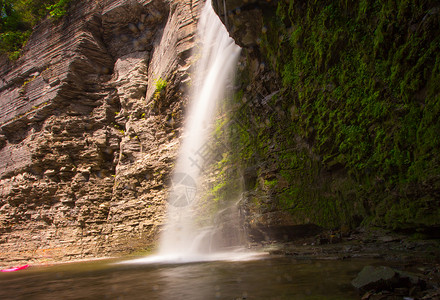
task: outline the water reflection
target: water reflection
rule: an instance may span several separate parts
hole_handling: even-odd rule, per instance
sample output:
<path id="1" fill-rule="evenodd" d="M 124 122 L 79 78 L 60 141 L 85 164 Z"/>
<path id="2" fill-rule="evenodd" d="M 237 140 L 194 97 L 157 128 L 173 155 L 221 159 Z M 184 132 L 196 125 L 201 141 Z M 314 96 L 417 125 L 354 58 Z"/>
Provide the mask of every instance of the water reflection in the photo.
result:
<path id="1" fill-rule="evenodd" d="M 6 299 L 359 299 L 356 291 L 350 286 L 350 282 L 365 264 L 371 264 L 371 262 L 359 261 L 298 261 L 286 258 L 272 258 L 260 260 L 237 262 L 213 262 L 178 264 L 121 265 L 108 262 L 99 262 L 35 268 L 20 272 L 0 275 L 0 299 Z"/>
<path id="2" fill-rule="evenodd" d="M 268 255 L 266 252 L 251 252 L 244 248 L 240 247 L 232 248 L 224 248 L 224 251 L 201 253 L 197 252 L 193 253 L 182 253 L 160 254 L 160 253 L 136 259 L 118 262 L 118 264 L 171 264 L 194 263 L 199 262 L 222 261 L 226 261 L 231 262 L 238 261 L 242 262 L 245 261 L 261 259 Z"/>

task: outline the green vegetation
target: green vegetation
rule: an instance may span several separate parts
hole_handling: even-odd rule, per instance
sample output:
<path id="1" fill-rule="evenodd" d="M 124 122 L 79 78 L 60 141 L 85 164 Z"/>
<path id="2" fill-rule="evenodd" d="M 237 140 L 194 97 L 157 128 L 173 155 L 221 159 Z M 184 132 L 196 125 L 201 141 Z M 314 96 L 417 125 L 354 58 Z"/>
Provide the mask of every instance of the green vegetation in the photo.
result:
<path id="1" fill-rule="evenodd" d="M 286 115 L 255 110 L 250 104 L 246 115 L 253 116 L 234 129 L 233 142 L 242 167 L 257 165 L 262 169 L 275 165 L 285 184 L 281 186 L 260 174 L 273 195 L 277 206 L 289 211 L 298 219 L 327 227 L 356 226 L 362 221 L 398 229 L 440 225 L 440 208 L 437 204 L 440 177 L 440 16 L 437 1 L 399 1 L 377 0 L 349 1 L 293 1 L 279 1 L 276 15 L 266 11 L 265 26 L 268 30 L 261 38 L 262 52 L 282 79 L 284 90 L 270 101 L 268 108 L 279 107 Z M 240 103 L 243 93 L 238 91 L 236 103 Z M 244 71 L 241 80 L 253 77 Z"/>
<path id="2" fill-rule="evenodd" d="M 123 135 L 125 135 L 125 132 L 124 127 L 118 124 L 114 123 L 112 123 L 113 127 L 117 130 Z"/>
<path id="3" fill-rule="evenodd" d="M 0 10 L 1 14 L 0 25 L 0 54 L 7 54 L 11 60 L 15 60 L 20 56 L 20 51 L 27 41 L 32 32 L 32 28 L 43 18 L 49 13 L 51 17 L 58 19 L 66 14 L 66 9 L 70 0 L 0 0 Z"/>
<path id="4" fill-rule="evenodd" d="M 37 75 L 34 75 L 34 76 L 24 81 L 24 83 L 22 85 L 22 91 L 24 92 L 26 88 L 27 85 L 37 78 Z"/>
<path id="5" fill-rule="evenodd" d="M 210 193 L 214 198 L 214 202 L 223 202 L 219 204 L 225 205 L 229 205 L 229 201 L 236 201 L 239 195 L 240 191 L 239 177 L 237 168 L 231 167 L 231 153 L 224 151 L 222 159 L 215 164 L 214 169 L 218 171 L 215 177 L 215 181 Z M 219 149 L 219 147 L 216 148 Z"/>
<path id="6" fill-rule="evenodd" d="M 64 16 L 67 12 L 66 10 L 70 0 L 58 0 L 58 2 L 56 2 L 53 4 L 46 7 L 46 8 L 49 12 L 50 16 L 55 19 L 58 19 Z"/>
<path id="7" fill-rule="evenodd" d="M 276 188 L 278 184 L 278 180 L 277 179 L 274 179 L 270 180 L 265 180 L 264 182 L 266 186 L 270 189 L 272 189 Z"/>
<path id="8" fill-rule="evenodd" d="M 155 85 L 156 89 L 155 91 L 154 98 L 157 100 L 159 98 L 162 91 L 165 90 L 166 87 L 168 83 L 167 81 L 161 78 L 159 78 L 155 81 Z"/>

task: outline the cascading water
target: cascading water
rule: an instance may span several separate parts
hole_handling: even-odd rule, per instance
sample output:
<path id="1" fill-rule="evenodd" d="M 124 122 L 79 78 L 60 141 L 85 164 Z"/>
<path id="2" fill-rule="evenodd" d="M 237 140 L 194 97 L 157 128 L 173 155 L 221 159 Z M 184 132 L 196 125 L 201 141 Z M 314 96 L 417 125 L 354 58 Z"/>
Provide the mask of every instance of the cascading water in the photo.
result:
<path id="1" fill-rule="evenodd" d="M 256 255 L 250 253 L 212 252 L 213 239 L 215 239 L 215 234 L 209 229 L 201 229 L 196 227 L 194 222 L 197 206 L 197 191 L 203 167 L 203 150 L 209 136 L 209 129 L 217 102 L 224 97 L 228 80 L 233 73 L 241 49 L 233 41 L 213 9 L 210 0 L 208 0 L 202 11 L 198 27 L 198 34 L 200 42 L 200 52 L 197 57 L 199 57 L 193 76 L 193 89 L 190 100 L 190 105 L 186 117 L 186 123 L 181 147 L 172 179 L 171 190 L 168 201 L 168 219 L 161 236 L 159 253 L 150 257 L 129 261 L 133 263 L 167 263 L 212 260 L 241 260 L 248 259 Z"/>
<path id="2" fill-rule="evenodd" d="M 234 71 L 240 49 L 229 36 L 226 30 L 213 9 L 209 0 L 208 0 L 201 14 L 198 29 L 201 51 L 193 77 L 193 89 L 182 144 L 176 164 L 172 184 L 172 190 L 169 197 L 168 222 L 162 235 L 159 254 L 172 257 L 177 259 L 188 260 L 196 259 L 199 254 L 198 243 L 201 236 L 197 237 L 198 232 L 193 223 L 195 206 L 196 192 L 203 166 L 203 147 L 207 141 L 209 125 L 212 121 L 214 111 L 217 101 L 223 97 L 229 75 Z"/>

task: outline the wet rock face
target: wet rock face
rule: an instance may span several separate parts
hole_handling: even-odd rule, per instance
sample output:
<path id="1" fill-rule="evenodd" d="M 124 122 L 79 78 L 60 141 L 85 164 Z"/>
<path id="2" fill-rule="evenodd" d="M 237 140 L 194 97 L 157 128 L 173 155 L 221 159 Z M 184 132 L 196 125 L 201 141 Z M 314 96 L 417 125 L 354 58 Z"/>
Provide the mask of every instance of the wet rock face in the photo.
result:
<path id="1" fill-rule="evenodd" d="M 105 1 L 76 1 L 68 15 L 56 24 L 48 19 L 36 28 L 21 58 L 14 65 L 2 59 L 0 63 L 0 235 L 0 261 L 5 262 L 55 259 L 59 260 L 108 255 L 145 247 L 154 240 L 163 221 L 167 181 L 179 143 L 183 112 L 186 102 L 185 92 L 199 8 L 199 1 L 132 1 L 109 0 Z M 155 82 L 160 78 L 167 81 L 167 86 L 157 97 Z"/>
<path id="2" fill-rule="evenodd" d="M 262 226 L 314 224 L 327 228 L 355 228 L 363 224 L 436 235 L 439 212 L 432 199 L 436 199 L 439 173 L 437 154 L 429 136 L 421 143 L 416 132 L 437 132 L 439 127 L 426 120 L 418 103 L 422 101 L 426 106 L 437 107 L 438 85 L 429 81 L 439 75 L 437 69 L 429 67 L 436 58 L 434 51 L 429 59 L 422 54 L 429 44 L 436 48 L 438 43 L 430 37 L 438 35 L 434 25 L 438 23 L 438 5 L 430 1 L 422 1 L 419 7 L 405 5 L 405 12 L 390 20 L 385 18 L 386 2 L 376 1 L 367 15 L 359 5 L 313 3 L 306 1 L 256 1 L 220 0 L 214 2 L 215 10 L 236 42 L 243 47 L 235 89 L 235 107 L 231 105 L 231 116 L 240 122 L 233 128 L 243 134 L 232 143 L 231 164 L 240 166 L 247 198 L 248 223 Z M 404 158 L 397 158 L 393 149 L 400 138 L 393 130 L 398 122 L 404 137 L 401 149 L 410 153 Z M 411 118 L 412 112 L 399 110 L 394 94 L 400 99 L 407 99 L 418 113 L 416 118 Z M 368 105 L 390 105 L 379 118 L 367 110 Z M 346 103 L 361 103 L 369 92 L 378 102 L 364 106 L 348 107 Z M 385 67 L 381 78 L 377 78 L 378 48 Z M 395 160 L 399 168 L 384 168 L 382 161 Z M 371 90 L 362 82 L 356 72 L 372 81 Z M 424 78 L 410 81 L 412 87 L 402 87 L 405 78 Z M 430 166 L 430 173 L 423 169 L 415 175 L 414 170 L 421 165 Z M 383 31 L 379 46 L 375 45 L 378 31 Z M 354 74 L 350 79 L 341 82 L 342 74 Z M 393 88 L 401 85 L 400 92 L 382 92 Z M 424 151 L 429 148 L 429 156 L 411 155 Z M 358 96 L 339 92 L 360 90 Z M 415 69 L 410 61 L 417 61 L 421 69 Z M 359 58 L 356 62 L 349 57 L 354 52 Z M 334 113 L 338 115 L 333 122 L 328 116 Z M 372 153 L 381 153 L 385 155 L 376 159 Z M 436 119 L 438 110 L 433 111 L 431 120 Z M 343 133 L 348 128 L 359 133 Z M 392 126 L 385 120 L 396 119 Z M 377 130 L 373 140 L 371 133 L 373 128 Z M 406 179 L 393 182 L 393 177 Z M 404 53 L 398 60 L 396 53 Z M 424 91 L 432 86 L 430 94 Z M 384 21 L 388 28 L 381 28 Z M 412 42 L 417 37 L 421 42 Z M 325 38 L 321 32 L 329 33 Z"/>
<path id="3" fill-rule="evenodd" d="M 263 30 L 265 30 L 263 26 L 263 14 L 269 13 L 274 13 L 276 8 L 277 0 L 214 0 L 213 5 L 214 9 L 238 45 L 245 48 L 256 46 L 259 44 L 259 39 Z"/>
<path id="4" fill-rule="evenodd" d="M 249 226 L 248 231 L 249 238 L 251 242 L 256 243 L 283 242 L 287 242 L 313 236 L 315 236 L 321 232 L 322 228 L 313 224 L 297 225 L 273 225 L 268 222 L 268 225 L 262 225 L 260 222 L 253 226 Z"/>
<path id="5" fill-rule="evenodd" d="M 260 48 L 261 38 L 267 29 L 263 25 L 264 17 L 268 15 L 273 16 L 275 14 L 278 1 L 254 0 L 214 0 L 213 5 L 214 9 L 227 29 L 230 35 L 243 50 L 238 64 L 236 89 L 237 95 L 242 95 L 238 111 L 243 111 L 246 119 L 253 119 L 249 122 L 261 128 L 268 124 L 272 111 L 278 118 L 283 112 L 275 112 L 276 107 L 268 103 L 272 96 L 280 93 L 282 89 L 280 76 L 270 68 L 270 62 L 266 61 Z M 273 192 L 268 190 L 264 183 L 271 180 L 278 180 L 279 174 L 279 168 L 269 159 L 260 157 L 258 147 L 254 145 L 251 151 L 250 165 L 239 158 L 235 165 L 240 165 L 244 191 L 243 198 L 244 223 L 251 242 L 263 243 L 271 241 L 286 241 L 303 237 L 313 234 L 314 230 L 305 230 L 310 224 L 310 220 L 292 217 L 290 213 L 277 206 L 277 201 Z M 259 143 L 267 146 L 269 150 L 276 152 L 277 142 L 264 141 Z M 255 128 L 247 129 L 250 137 L 259 135 Z M 267 190 L 256 191 L 256 187 L 262 186 Z M 238 145 L 237 152 L 241 150 L 243 145 Z M 234 115 L 233 120 L 241 118 Z M 280 179 L 280 184 L 284 184 Z M 311 223 L 311 228 L 315 226 Z"/>

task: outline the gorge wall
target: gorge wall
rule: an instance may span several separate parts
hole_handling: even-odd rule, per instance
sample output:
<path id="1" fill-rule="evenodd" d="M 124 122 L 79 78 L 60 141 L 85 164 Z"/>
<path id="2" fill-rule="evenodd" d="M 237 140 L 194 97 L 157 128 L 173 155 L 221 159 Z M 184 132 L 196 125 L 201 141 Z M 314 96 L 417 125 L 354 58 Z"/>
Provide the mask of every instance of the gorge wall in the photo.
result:
<path id="1" fill-rule="evenodd" d="M 249 232 L 254 239 L 261 240 L 274 234 L 287 239 L 308 227 L 314 235 L 316 226 L 336 230 L 343 234 L 361 226 L 374 226 L 434 237 L 439 236 L 440 216 L 440 141 L 439 137 L 440 127 L 440 68 L 439 44 L 440 7 L 436 1 L 328 1 L 318 2 L 285 0 L 273 1 L 245 0 L 213 1 L 216 12 L 232 36 L 243 49 L 236 85 L 236 95 L 227 108 L 229 116 L 218 123 L 218 129 L 227 124 L 230 130 L 222 136 L 229 141 L 218 171 L 237 166 L 232 175 L 223 172 L 212 185 L 212 194 L 219 199 L 238 190 L 235 178 L 242 178 L 245 192 L 242 202 Z"/>
<path id="2" fill-rule="evenodd" d="M 313 2 L 286 0 L 213 0 L 213 6 L 236 42 L 243 48 L 231 99 L 221 104 L 210 144 L 216 155 L 206 169 L 199 223 L 213 225 L 207 210 L 228 222 L 230 204 L 238 202 L 247 232 L 254 241 L 277 239 L 289 240 L 327 228 L 344 233 L 360 226 L 375 226 L 438 237 L 440 225 L 440 84 L 440 8 L 436 1 L 388 1 L 382 0 Z M 180 142 L 192 66 L 196 27 L 202 0 L 89 0 L 72 2 L 67 15 L 58 21 L 46 19 L 36 27 L 20 58 L 14 63 L 0 58 L 0 258 L 2 266 L 18 261 L 27 262 L 74 259 L 127 253 L 147 247 L 154 242 L 164 220 L 167 185 Z M 227 225 L 222 231 L 233 232 Z"/>
<path id="3" fill-rule="evenodd" d="M 67 16 L 58 21 L 46 19 L 36 27 L 20 58 L 14 64 L 2 56 L 0 68 L 0 260 L 3 265 L 17 261 L 29 262 L 73 259 L 113 255 L 142 249 L 153 243 L 164 220 L 166 195 L 166 187 L 178 146 L 187 98 L 185 93 L 190 83 L 191 51 L 194 46 L 196 25 L 201 5 L 198 0 L 135 0 L 131 1 L 115 0 L 97 1 L 71 1 Z"/>

